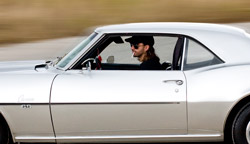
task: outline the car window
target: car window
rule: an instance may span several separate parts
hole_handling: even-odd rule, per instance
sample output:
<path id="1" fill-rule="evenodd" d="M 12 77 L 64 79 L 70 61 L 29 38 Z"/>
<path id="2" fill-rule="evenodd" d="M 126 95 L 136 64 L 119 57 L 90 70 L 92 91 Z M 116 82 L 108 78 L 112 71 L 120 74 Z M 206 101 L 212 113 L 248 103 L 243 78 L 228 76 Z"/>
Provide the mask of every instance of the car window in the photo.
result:
<path id="1" fill-rule="evenodd" d="M 102 45 L 107 45 L 104 49 L 103 50 L 102 46 L 97 47 L 97 54 L 101 60 L 102 70 L 138 70 L 141 62 L 139 61 L 137 57 L 133 57 L 130 43 L 129 43 L 124 40 L 132 36 L 120 36 L 121 40 L 122 39 L 123 43 L 117 43 L 113 41 L 109 44 L 108 45 L 104 42 L 105 44 Z M 153 47 L 154 47 L 156 55 L 160 58 L 160 64 L 162 64 L 164 70 L 168 68 L 169 70 L 171 69 L 170 65 L 171 65 L 173 57 L 173 54 L 178 37 L 176 36 L 153 36 L 155 43 Z"/>
<path id="2" fill-rule="evenodd" d="M 136 59 L 138 58 L 133 57 L 132 54 L 130 43 L 126 42 L 125 41 L 125 39 L 131 37 L 129 36 L 125 36 L 123 37 L 122 38 L 124 42 L 125 43 L 120 44 L 115 44 L 117 43 L 113 42 L 103 50 L 100 54 L 101 55 L 103 59 L 103 63 L 108 63 L 107 59 L 108 59 L 109 56 L 114 56 L 114 63 L 120 63 L 137 64 L 141 63 Z M 173 52 L 174 48 L 176 43 L 177 37 L 168 37 L 158 36 L 154 36 L 155 43 L 154 46 L 156 54 L 160 57 L 161 64 L 162 63 L 166 61 L 172 62 Z"/>
<path id="3" fill-rule="evenodd" d="M 218 64 L 223 62 L 215 55 L 205 47 L 199 43 L 191 39 L 186 38 L 186 48 L 184 64 L 184 70 L 188 70 L 203 67 Z"/>
<path id="4" fill-rule="evenodd" d="M 74 58 L 78 55 L 81 50 L 87 45 L 96 37 L 97 33 L 92 33 L 90 36 L 85 39 L 71 51 L 60 60 L 57 64 L 58 67 L 63 68 Z"/>

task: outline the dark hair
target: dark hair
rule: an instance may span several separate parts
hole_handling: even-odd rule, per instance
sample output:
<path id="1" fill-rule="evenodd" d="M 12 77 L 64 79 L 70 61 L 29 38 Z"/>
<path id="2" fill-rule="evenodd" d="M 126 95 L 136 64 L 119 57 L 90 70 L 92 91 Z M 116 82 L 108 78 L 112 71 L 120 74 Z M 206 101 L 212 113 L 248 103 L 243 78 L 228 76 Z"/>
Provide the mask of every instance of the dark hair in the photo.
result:
<path id="1" fill-rule="evenodd" d="M 154 47 L 149 45 L 149 48 L 147 52 L 146 51 L 146 55 L 143 60 L 144 61 L 146 61 L 155 57 L 159 60 L 160 60 L 158 56 L 155 54 L 155 50 Z"/>

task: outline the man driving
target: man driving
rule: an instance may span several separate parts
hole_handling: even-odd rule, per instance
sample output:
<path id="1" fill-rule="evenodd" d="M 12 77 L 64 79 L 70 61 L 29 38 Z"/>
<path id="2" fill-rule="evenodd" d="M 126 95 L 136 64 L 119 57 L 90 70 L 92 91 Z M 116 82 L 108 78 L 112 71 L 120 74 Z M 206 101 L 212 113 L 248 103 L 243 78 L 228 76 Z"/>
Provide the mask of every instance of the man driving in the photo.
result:
<path id="1" fill-rule="evenodd" d="M 140 69 L 143 70 L 162 70 L 162 66 L 161 66 L 159 57 L 155 54 L 155 50 L 153 46 L 154 44 L 154 40 L 153 36 L 132 36 L 132 37 L 125 39 L 125 41 L 130 43 L 132 52 L 133 53 L 133 57 L 137 57 L 140 62 L 142 62 L 140 65 Z"/>

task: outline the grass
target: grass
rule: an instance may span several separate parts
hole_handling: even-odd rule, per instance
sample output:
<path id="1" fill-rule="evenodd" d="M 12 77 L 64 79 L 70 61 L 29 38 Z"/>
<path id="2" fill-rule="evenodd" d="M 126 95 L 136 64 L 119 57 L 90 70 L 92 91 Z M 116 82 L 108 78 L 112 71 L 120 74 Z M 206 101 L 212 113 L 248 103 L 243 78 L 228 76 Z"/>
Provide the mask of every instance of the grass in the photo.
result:
<path id="1" fill-rule="evenodd" d="M 0 44 L 31 41 L 43 39 L 58 38 L 62 37 L 75 36 L 81 34 L 89 27 L 100 25 L 135 22 L 148 22 L 152 21 L 161 22 L 177 21 L 186 22 L 205 22 L 220 23 L 235 22 L 250 21 L 250 0 L 0 0 Z"/>

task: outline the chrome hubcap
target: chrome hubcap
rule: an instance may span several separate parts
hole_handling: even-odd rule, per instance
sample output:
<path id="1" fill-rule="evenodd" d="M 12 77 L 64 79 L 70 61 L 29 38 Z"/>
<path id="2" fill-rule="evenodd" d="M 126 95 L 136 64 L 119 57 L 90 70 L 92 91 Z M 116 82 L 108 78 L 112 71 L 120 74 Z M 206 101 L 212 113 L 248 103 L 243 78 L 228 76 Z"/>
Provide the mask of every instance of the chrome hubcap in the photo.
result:
<path id="1" fill-rule="evenodd" d="M 250 144 L 250 121 L 249 121 L 246 128 L 246 137 L 248 144 Z"/>

